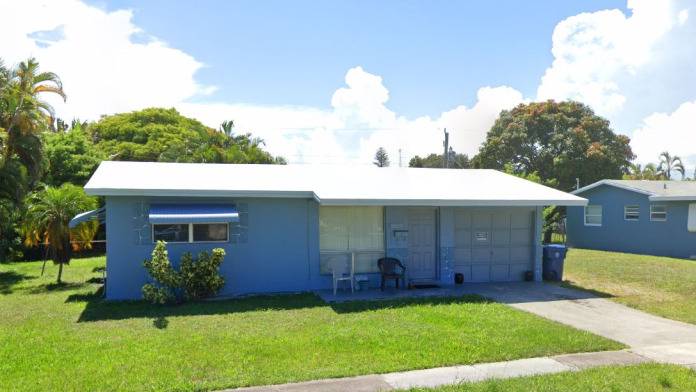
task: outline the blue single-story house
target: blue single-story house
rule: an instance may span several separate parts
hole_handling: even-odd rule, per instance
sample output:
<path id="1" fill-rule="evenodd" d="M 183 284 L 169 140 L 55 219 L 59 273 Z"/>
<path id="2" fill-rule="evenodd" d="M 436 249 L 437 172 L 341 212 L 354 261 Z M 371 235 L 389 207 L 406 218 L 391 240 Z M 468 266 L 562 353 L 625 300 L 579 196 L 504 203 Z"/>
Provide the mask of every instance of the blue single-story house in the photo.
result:
<path id="1" fill-rule="evenodd" d="M 607 180 L 602 180 L 572 192 L 588 200 L 588 205 L 584 207 L 568 207 L 566 228 L 569 245 L 574 247 L 684 258 L 696 258 L 696 182 L 690 181 Z"/>
<path id="2" fill-rule="evenodd" d="M 386 255 L 398 258 L 406 265 L 408 282 L 424 282 L 446 285 L 453 284 L 455 272 L 463 274 L 464 282 L 519 281 L 530 270 L 536 280 L 541 280 L 541 243 L 542 207 L 548 205 L 584 206 L 585 199 L 493 170 L 464 170 L 288 165 L 248 165 L 122 162 L 102 162 L 85 187 L 86 193 L 105 197 L 105 214 L 107 249 L 107 273 L 106 298 L 114 300 L 141 298 L 141 288 L 149 279 L 142 262 L 150 256 L 156 240 L 167 240 L 170 258 L 175 264 L 183 252 L 196 252 L 222 246 L 227 255 L 220 269 L 227 283 L 220 294 L 225 296 L 255 293 L 307 291 L 332 288 L 329 266 L 333 260 L 349 260 L 354 257 L 356 274 L 367 276 L 373 288 L 379 285 L 377 259 Z"/>

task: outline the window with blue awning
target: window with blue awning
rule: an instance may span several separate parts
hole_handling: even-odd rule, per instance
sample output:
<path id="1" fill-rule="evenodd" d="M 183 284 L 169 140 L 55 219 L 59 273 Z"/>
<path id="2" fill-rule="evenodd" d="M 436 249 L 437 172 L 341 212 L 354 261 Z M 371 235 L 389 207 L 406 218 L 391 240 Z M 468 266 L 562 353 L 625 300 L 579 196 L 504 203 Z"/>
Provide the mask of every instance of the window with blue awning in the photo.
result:
<path id="1" fill-rule="evenodd" d="M 148 217 L 150 224 L 190 223 L 230 223 L 239 222 L 239 214 L 235 206 L 231 204 L 151 204 Z"/>

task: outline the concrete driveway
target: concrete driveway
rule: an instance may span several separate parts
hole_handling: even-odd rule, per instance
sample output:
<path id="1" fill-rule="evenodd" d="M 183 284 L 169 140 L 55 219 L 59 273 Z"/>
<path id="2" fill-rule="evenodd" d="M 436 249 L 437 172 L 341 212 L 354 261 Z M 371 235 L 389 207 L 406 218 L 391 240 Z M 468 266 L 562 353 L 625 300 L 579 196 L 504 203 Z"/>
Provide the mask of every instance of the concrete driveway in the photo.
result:
<path id="1" fill-rule="evenodd" d="M 655 361 L 696 367 L 696 325 L 676 321 L 652 315 L 617 303 L 605 298 L 601 298 L 590 293 L 545 283 L 507 283 L 495 284 L 468 285 L 467 291 L 511 306 L 515 308 L 623 343 L 630 347 L 630 351 Z"/>

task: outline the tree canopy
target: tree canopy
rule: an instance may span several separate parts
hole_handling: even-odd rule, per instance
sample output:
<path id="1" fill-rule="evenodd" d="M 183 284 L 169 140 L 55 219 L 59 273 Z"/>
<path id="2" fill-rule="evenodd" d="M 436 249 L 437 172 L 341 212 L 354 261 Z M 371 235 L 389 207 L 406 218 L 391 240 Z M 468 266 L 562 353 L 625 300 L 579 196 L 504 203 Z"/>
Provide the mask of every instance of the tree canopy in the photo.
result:
<path id="1" fill-rule="evenodd" d="M 556 102 L 550 101 L 521 104 L 509 111 L 503 111 L 493 125 L 473 162 L 475 167 L 503 170 L 509 162 L 514 173 L 537 173 L 543 183 L 556 179 L 558 189 L 567 191 L 573 189 L 579 177 L 581 184 L 588 184 L 603 179 L 620 179 L 627 169 L 634 156 L 627 136 L 615 134 L 610 127 L 608 120 L 596 115 L 587 105 L 573 101 Z"/>
<path id="2" fill-rule="evenodd" d="M 424 168 L 444 168 L 444 163 L 443 154 L 438 154 L 432 153 L 423 158 L 417 155 L 410 159 L 409 163 L 409 167 Z M 465 154 L 456 153 L 450 146 L 449 154 L 449 168 L 458 169 L 470 168 L 470 158 Z"/>
<path id="3" fill-rule="evenodd" d="M 250 134 L 232 135 L 231 128 L 224 132 L 206 126 L 196 120 L 181 115 L 175 109 L 149 108 L 143 110 L 107 116 L 90 126 L 89 130 L 95 146 L 110 160 L 140 161 L 221 163 L 283 163 L 282 159 L 275 158 L 263 149 L 263 140 L 252 138 Z"/>

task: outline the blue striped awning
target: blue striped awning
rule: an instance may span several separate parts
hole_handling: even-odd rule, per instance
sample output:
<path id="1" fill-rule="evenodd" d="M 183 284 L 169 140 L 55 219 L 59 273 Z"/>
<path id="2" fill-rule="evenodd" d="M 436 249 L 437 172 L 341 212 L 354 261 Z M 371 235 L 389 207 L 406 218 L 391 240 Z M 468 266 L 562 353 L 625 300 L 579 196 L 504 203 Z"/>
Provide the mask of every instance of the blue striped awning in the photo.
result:
<path id="1" fill-rule="evenodd" d="M 239 221 L 239 215 L 234 205 L 226 204 L 151 204 L 149 211 L 149 222 L 153 224 L 184 223 L 226 223 Z"/>
<path id="2" fill-rule="evenodd" d="M 101 223 L 103 223 L 105 219 L 105 207 L 103 207 L 98 209 L 84 212 L 79 214 L 72 218 L 69 222 L 69 228 L 75 228 L 78 224 L 92 220 L 97 220 Z"/>

